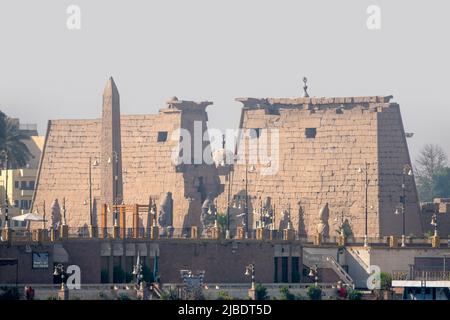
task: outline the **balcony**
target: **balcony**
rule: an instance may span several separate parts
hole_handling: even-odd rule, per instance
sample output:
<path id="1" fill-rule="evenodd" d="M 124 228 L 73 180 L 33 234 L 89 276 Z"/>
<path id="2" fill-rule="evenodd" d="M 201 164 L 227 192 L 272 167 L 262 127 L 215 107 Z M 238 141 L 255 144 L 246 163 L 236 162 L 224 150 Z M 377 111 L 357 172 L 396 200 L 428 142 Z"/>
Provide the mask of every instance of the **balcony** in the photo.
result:
<path id="1" fill-rule="evenodd" d="M 21 189 L 20 193 L 21 195 L 21 197 L 31 197 L 33 196 L 34 190 L 32 189 Z"/>

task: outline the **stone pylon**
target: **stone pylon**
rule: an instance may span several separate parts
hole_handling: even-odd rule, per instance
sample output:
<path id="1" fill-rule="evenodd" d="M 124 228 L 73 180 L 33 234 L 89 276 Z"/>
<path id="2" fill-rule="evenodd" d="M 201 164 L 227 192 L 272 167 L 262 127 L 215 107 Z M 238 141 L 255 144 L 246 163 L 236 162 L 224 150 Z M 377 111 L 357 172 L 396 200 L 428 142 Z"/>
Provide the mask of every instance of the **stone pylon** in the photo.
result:
<path id="1" fill-rule="evenodd" d="M 103 95 L 102 125 L 101 136 L 101 202 L 110 206 L 117 204 L 121 204 L 123 200 L 122 158 L 121 149 L 121 133 L 120 110 L 120 102 L 119 93 L 115 83 L 112 77 L 110 77 L 105 87 Z"/>

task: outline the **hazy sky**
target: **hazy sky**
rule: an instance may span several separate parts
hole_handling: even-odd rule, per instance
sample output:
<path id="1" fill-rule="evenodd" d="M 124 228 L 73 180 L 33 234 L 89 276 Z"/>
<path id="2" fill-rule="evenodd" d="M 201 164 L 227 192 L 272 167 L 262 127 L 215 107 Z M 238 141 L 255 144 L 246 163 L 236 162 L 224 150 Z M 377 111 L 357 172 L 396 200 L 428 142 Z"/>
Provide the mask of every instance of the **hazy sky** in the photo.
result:
<path id="1" fill-rule="evenodd" d="M 241 96 L 264 97 L 293 97 L 301 95 L 301 78 L 308 75 L 310 96 L 325 96 L 394 95 L 394 100 L 400 104 L 406 131 L 416 133 L 409 143 L 413 158 L 424 143 L 439 143 L 450 155 L 450 128 L 449 61 L 450 1 L 321 0 L 306 1 L 294 0 L 154 0 L 148 1 L 66 0 L 0 0 L 0 109 L 10 116 L 19 117 L 23 123 L 38 123 L 41 135 L 45 133 L 47 119 L 100 117 L 102 92 L 108 76 L 113 75 L 120 93 L 122 112 L 126 114 L 156 113 L 172 95 L 187 100 L 211 100 L 215 103 L 209 109 L 210 126 L 222 129 L 238 126 L 240 104 L 233 99 Z M 73 3 L 81 8 L 81 30 L 68 30 L 66 8 Z M 381 9 L 381 30 L 369 30 L 366 25 L 368 5 L 378 5 Z"/>

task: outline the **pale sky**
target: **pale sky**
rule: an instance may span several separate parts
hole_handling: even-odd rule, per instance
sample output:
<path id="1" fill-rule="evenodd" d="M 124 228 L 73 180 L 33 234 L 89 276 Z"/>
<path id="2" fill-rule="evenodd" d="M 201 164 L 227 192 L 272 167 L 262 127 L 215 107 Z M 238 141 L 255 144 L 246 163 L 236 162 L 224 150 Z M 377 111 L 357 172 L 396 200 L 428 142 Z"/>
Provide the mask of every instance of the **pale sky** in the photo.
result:
<path id="1" fill-rule="evenodd" d="M 302 94 L 302 76 L 309 77 L 309 92 L 311 96 L 341 96 L 394 95 L 394 100 L 400 104 L 406 132 L 415 132 L 414 138 L 408 139 L 413 160 L 424 143 L 440 144 L 450 156 L 449 98 L 450 48 L 448 37 L 450 28 L 450 1 L 372 0 L 290 0 L 153 0 L 149 1 L 73 0 L 1 0 L 0 5 L 0 110 L 24 123 L 37 123 L 41 134 L 45 134 L 48 119 L 79 118 L 98 118 L 101 112 L 102 92 L 108 77 L 113 75 L 121 96 L 121 109 L 124 114 L 156 113 L 172 95 L 187 100 L 211 100 L 215 104 L 209 108 L 210 127 L 222 129 L 238 127 L 240 104 L 233 100 L 237 97 L 294 97 Z M 68 30 L 66 9 L 71 3 L 81 8 L 81 30 Z M 369 30 L 366 25 L 368 5 L 378 5 L 381 9 L 381 30 Z"/>

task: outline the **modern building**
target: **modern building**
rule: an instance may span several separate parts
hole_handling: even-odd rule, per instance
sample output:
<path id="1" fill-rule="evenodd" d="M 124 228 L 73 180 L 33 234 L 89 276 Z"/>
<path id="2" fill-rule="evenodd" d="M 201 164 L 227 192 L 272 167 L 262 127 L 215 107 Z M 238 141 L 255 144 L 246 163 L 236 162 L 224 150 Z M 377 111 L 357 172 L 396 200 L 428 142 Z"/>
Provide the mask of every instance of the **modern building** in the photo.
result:
<path id="1" fill-rule="evenodd" d="M 21 168 L 5 170 L 0 170 L 0 199 L 2 214 L 0 217 L 0 226 L 4 227 L 4 215 L 5 191 L 8 190 L 8 202 L 10 206 L 8 212 L 10 218 L 29 212 L 31 207 L 33 194 L 35 189 L 35 182 L 40 159 L 45 139 L 45 137 L 39 136 L 37 130 L 37 126 L 34 124 L 18 124 L 21 131 L 30 136 L 30 139 L 22 141 L 26 144 L 31 154 L 31 158 L 25 168 Z M 11 228 L 22 228 L 26 226 L 24 222 L 11 221 Z"/>

